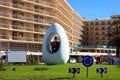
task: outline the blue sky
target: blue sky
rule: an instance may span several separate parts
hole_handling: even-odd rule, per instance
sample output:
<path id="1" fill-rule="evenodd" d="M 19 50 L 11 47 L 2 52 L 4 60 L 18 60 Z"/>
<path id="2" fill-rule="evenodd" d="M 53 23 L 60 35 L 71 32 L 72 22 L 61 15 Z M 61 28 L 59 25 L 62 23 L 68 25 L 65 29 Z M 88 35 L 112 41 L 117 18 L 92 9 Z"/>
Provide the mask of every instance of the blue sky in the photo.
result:
<path id="1" fill-rule="evenodd" d="M 82 17 L 86 17 L 85 18 L 90 20 L 99 19 L 106 19 L 110 18 L 111 15 L 119 15 L 120 13 L 120 0 L 67 0 L 67 1 L 75 11 L 79 13 Z"/>

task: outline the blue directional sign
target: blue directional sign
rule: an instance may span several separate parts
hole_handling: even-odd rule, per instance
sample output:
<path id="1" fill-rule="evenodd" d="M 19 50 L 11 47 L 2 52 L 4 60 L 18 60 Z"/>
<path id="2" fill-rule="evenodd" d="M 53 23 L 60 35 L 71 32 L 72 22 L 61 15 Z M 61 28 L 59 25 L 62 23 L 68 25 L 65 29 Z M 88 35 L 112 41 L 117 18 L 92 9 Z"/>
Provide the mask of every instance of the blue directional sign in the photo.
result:
<path id="1" fill-rule="evenodd" d="M 82 64 L 87 67 L 88 67 L 92 66 L 94 62 L 93 57 L 89 56 L 84 56 L 82 60 Z"/>

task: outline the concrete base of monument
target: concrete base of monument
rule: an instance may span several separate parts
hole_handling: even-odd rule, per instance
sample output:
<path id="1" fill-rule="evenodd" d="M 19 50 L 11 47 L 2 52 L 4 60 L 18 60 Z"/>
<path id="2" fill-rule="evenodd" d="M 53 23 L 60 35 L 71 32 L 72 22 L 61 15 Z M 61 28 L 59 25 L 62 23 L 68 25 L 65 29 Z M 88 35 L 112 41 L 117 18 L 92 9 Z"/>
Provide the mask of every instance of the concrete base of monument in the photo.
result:
<path id="1" fill-rule="evenodd" d="M 42 49 L 43 57 L 43 61 L 47 64 L 63 64 L 67 63 L 67 62 L 69 58 L 69 43 L 67 35 L 65 31 L 62 26 L 57 23 L 52 24 L 51 26 L 46 33 L 45 37 L 44 37 Z M 59 43 L 60 41 L 59 45 L 59 49 L 55 52 L 53 54 L 50 49 L 51 42 L 54 36 L 55 38 L 56 34 L 59 38 Z"/>

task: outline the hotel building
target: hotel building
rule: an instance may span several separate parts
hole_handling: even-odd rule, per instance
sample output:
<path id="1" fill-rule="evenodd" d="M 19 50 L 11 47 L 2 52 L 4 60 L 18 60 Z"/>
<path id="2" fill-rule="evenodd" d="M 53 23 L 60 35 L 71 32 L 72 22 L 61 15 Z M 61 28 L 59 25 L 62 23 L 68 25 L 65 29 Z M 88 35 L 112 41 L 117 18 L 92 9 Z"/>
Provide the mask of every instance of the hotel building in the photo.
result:
<path id="1" fill-rule="evenodd" d="M 75 45 L 81 45 L 82 43 L 81 44 L 82 37 L 79 36 L 82 35 L 81 30 L 83 30 L 83 21 L 84 19 L 77 14 L 69 5 L 66 0 L 0 0 L 0 51 L 4 51 L 8 50 L 13 51 L 21 51 L 34 52 L 38 52 L 36 53 L 42 52 L 42 42 L 45 34 L 47 30 L 51 25 L 51 24 L 56 22 L 63 26 L 67 34 L 69 40 L 70 46 L 71 51 L 73 47 Z"/>

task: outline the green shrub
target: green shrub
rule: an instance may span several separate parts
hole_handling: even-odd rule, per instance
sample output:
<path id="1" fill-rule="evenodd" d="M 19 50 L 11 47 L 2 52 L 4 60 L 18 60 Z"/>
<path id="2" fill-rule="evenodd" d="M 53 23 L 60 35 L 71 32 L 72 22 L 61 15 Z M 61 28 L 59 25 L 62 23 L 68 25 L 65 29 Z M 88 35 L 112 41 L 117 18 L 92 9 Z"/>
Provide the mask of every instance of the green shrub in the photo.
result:
<path id="1" fill-rule="evenodd" d="M 1 60 L 0 65 L 0 71 L 5 71 L 6 69 L 5 70 L 5 65 Z"/>
<path id="2" fill-rule="evenodd" d="M 29 64 L 37 64 L 37 61 L 34 55 L 30 55 L 29 58 Z"/>

